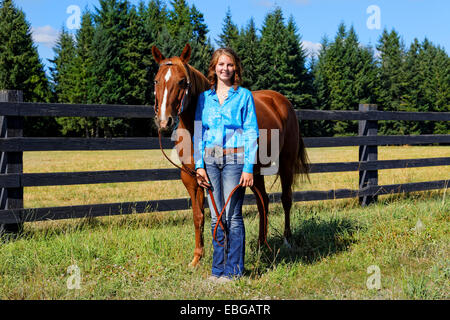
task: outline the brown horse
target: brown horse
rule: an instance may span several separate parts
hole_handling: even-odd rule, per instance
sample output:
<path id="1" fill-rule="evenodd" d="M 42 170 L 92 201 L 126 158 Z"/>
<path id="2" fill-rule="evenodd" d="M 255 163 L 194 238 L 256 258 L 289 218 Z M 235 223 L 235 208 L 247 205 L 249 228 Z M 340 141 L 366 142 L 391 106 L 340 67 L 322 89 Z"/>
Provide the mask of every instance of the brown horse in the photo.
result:
<path id="1" fill-rule="evenodd" d="M 299 129 L 298 121 L 292 105 L 286 97 L 274 91 L 266 90 L 252 92 L 254 98 L 258 124 L 260 131 L 260 138 L 258 139 L 259 151 L 257 162 L 254 167 L 254 185 L 261 192 L 265 207 L 267 211 L 269 200 L 264 183 L 264 177 L 261 173 L 267 172 L 272 164 L 277 164 L 275 173 L 279 175 L 282 188 L 282 194 L 281 199 L 285 214 L 285 227 L 284 232 L 285 242 L 291 238 L 290 219 L 290 211 L 292 204 L 292 187 L 296 173 L 308 175 L 308 163 L 305 147 Z M 181 162 L 190 169 L 194 170 L 193 149 L 194 117 L 198 97 L 200 93 L 210 88 L 207 78 L 197 70 L 188 64 L 191 53 L 191 47 L 187 44 L 179 57 L 165 58 L 157 47 L 152 47 L 152 53 L 155 60 L 160 66 L 155 79 L 155 123 L 161 131 L 170 129 L 178 117 L 178 125 L 176 131 L 176 147 Z M 190 265 L 196 267 L 203 254 L 204 242 L 203 238 L 204 220 L 204 190 L 197 183 L 196 179 L 182 170 L 181 178 L 191 198 L 195 231 L 195 244 L 194 257 Z M 259 236 L 259 244 L 264 243 L 265 227 L 268 222 L 264 220 L 263 207 L 260 198 L 256 197 L 260 219 Z M 271 154 L 269 158 L 277 161 L 267 161 L 267 156 L 261 156 L 261 149 L 265 150 L 275 150 L 276 154 Z"/>

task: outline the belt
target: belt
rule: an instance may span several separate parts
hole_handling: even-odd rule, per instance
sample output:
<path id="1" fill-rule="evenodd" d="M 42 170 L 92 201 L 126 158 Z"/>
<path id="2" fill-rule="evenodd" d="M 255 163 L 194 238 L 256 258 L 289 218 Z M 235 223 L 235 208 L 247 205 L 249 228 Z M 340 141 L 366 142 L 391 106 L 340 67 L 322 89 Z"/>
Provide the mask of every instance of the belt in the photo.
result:
<path id="1" fill-rule="evenodd" d="M 216 146 L 212 148 L 205 148 L 205 154 L 212 157 L 217 158 L 223 157 L 225 155 L 235 153 L 242 153 L 244 152 L 244 148 L 243 147 L 233 148 L 224 148 L 217 146 Z"/>

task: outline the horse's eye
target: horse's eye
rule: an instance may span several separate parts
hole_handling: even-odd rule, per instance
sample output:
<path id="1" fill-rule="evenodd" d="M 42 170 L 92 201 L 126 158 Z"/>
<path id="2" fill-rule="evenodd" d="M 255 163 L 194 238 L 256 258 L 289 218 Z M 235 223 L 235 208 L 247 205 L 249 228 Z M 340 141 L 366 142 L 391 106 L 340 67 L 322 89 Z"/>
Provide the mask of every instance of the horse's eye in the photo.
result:
<path id="1" fill-rule="evenodd" d="M 159 83 L 158 82 L 157 80 L 154 80 L 154 84 L 155 86 Z"/>
<path id="2" fill-rule="evenodd" d="M 185 85 L 186 79 L 181 79 L 178 84 L 181 86 Z"/>

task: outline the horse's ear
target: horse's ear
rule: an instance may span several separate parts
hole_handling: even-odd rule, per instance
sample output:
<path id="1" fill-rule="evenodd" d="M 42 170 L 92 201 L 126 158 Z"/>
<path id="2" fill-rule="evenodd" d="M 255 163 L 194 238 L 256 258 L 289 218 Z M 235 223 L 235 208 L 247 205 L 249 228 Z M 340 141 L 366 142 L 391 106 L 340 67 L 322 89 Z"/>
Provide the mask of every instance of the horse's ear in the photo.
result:
<path id="1" fill-rule="evenodd" d="M 189 62 L 191 54 L 191 47 L 188 42 L 180 55 L 180 59 L 181 59 L 183 63 L 187 64 Z"/>
<path id="2" fill-rule="evenodd" d="M 152 54 L 155 60 L 158 64 L 160 64 L 162 60 L 166 59 L 165 58 L 160 51 L 156 46 L 153 46 L 152 49 Z"/>

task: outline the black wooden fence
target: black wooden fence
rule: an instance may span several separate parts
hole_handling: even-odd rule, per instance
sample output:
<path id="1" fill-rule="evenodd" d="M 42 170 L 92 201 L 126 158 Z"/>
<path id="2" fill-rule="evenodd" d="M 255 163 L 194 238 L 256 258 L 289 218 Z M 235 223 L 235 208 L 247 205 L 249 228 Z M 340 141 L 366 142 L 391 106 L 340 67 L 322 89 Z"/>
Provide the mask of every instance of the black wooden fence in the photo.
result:
<path id="1" fill-rule="evenodd" d="M 1 189 L 0 210 L 0 227 L 13 231 L 24 222 L 47 220 L 141 213 L 153 211 L 168 211 L 181 210 L 190 208 L 189 198 L 87 205 L 38 208 L 23 208 L 23 188 L 27 187 L 145 181 L 172 180 L 180 179 L 178 169 L 161 169 L 50 173 L 23 173 L 23 151 L 88 150 L 118 150 L 159 149 L 158 138 L 39 138 L 23 137 L 23 116 L 81 117 L 154 118 L 153 108 L 146 106 L 96 105 L 23 103 L 20 91 L 0 91 L 0 107 L 1 133 L 0 142 L 1 160 L 0 185 Z M 359 190 L 302 191 L 293 193 L 294 201 L 324 200 L 359 197 L 361 205 L 366 205 L 375 200 L 378 195 L 447 188 L 450 180 L 444 176 L 443 180 L 413 183 L 386 185 L 378 185 L 378 170 L 398 168 L 406 168 L 450 165 L 450 157 L 392 160 L 377 160 L 377 145 L 385 145 L 450 144 L 450 135 L 390 136 L 377 136 L 377 121 L 384 120 L 429 121 L 450 121 L 450 113 L 383 112 L 376 110 L 376 105 L 360 105 L 360 111 L 327 111 L 305 110 L 297 111 L 298 118 L 304 120 L 359 120 L 359 136 L 351 137 L 334 137 L 304 138 L 306 148 L 350 146 L 359 146 L 359 160 L 354 162 L 317 163 L 311 164 L 311 173 L 360 171 Z M 281 193 L 273 193 L 269 195 L 271 202 L 279 202 Z M 174 144 L 166 137 L 163 141 L 163 148 L 172 148 Z M 254 196 L 246 195 L 244 204 L 255 204 Z"/>

